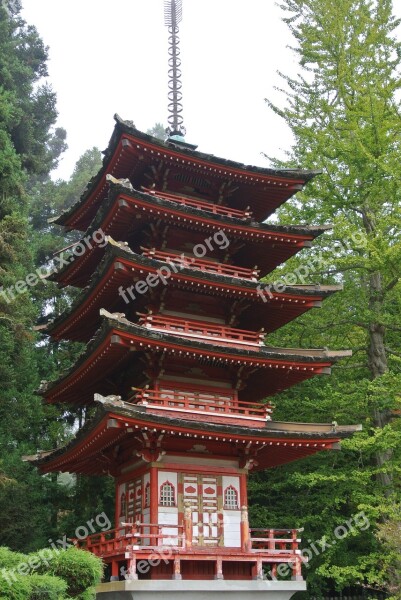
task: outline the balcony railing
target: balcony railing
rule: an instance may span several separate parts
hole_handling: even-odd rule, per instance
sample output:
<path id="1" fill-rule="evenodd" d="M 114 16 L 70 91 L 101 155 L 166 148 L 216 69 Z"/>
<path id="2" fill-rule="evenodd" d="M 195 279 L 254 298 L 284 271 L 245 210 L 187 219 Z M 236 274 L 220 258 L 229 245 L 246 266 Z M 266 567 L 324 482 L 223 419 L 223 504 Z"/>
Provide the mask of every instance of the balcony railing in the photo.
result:
<path id="1" fill-rule="evenodd" d="M 162 551 L 167 560 L 173 562 L 175 578 L 180 578 L 182 560 L 206 560 L 215 562 L 215 572 L 218 579 L 223 578 L 223 561 L 232 560 L 251 563 L 253 576 L 257 579 L 264 579 L 263 564 L 268 564 L 273 578 L 281 574 L 278 570 L 278 564 L 286 563 L 293 579 L 302 580 L 301 565 L 307 560 L 301 557 L 299 529 L 249 529 L 247 518 L 247 507 L 241 507 L 241 548 L 221 545 L 210 547 L 200 546 L 193 542 L 193 522 L 191 509 L 186 505 L 182 525 L 143 523 L 123 523 L 119 528 L 91 535 L 84 539 L 74 540 L 76 545 L 93 553 L 112 565 L 112 574 L 118 578 L 119 573 L 118 568 L 119 561 L 126 561 L 126 570 L 132 579 L 138 579 L 137 561 L 154 557 L 154 553 Z"/>
<path id="2" fill-rule="evenodd" d="M 250 280 L 257 281 L 259 276 L 260 271 L 254 267 L 254 269 L 246 268 L 215 262 L 194 257 L 188 257 L 183 254 L 177 255 L 179 254 L 170 253 L 154 249 L 141 248 L 143 256 L 151 257 L 164 262 L 171 262 L 175 264 L 205 272 Z"/>
<path id="3" fill-rule="evenodd" d="M 289 551 L 296 552 L 301 541 L 298 534 L 304 529 L 278 529 L 250 528 L 250 548 L 255 551 L 259 550 L 264 551 L 273 551 L 276 553 L 288 553 Z"/>
<path id="4" fill-rule="evenodd" d="M 217 394 L 210 394 L 172 390 L 160 390 L 144 389 L 137 392 L 134 396 L 129 399 L 129 402 L 141 405 L 178 412 L 197 412 L 206 413 L 211 416 L 224 416 L 230 418 L 244 419 L 264 422 L 271 419 L 272 406 L 268 404 L 242 402 L 226 396 L 221 396 Z"/>
<path id="5" fill-rule="evenodd" d="M 144 549 L 167 545 L 173 545 L 178 548 L 196 547 L 192 544 L 192 535 L 190 529 L 185 525 L 135 522 L 137 523 L 123 523 L 121 527 L 93 534 L 81 540 L 76 540 L 77 545 L 90 551 L 99 556 L 125 549 L 127 545 L 133 545 Z M 276 554 L 293 552 L 297 553 L 301 541 L 299 534 L 303 529 L 273 529 L 251 528 L 248 549 L 252 551 L 267 551 Z"/>
<path id="6" fill-rule="evenodd" d="M 263 332 L 256 332 L 228 327 L 224 325 L 215 325 L 200 321 L 171 317 L 163 315 L 144 314 L 136 313 L 140 316 L 139 323 L 145 327 L 154 330 L 178 334 L 182 337 L 198 338 L 203 341 L 207 338 L 207 341 L 216 341 L 235 346 L 242 345 L 256 347 L 262 346 L 265 335 Z"/>
<path id="7" fill-rule="evenodd" d="M 252 216 L 252 212 L 248 208 L 244 211 L 214 204 L 193 198 L 184 197 L 182 196 L 142 187 L 142 190 L 147 193 L 157 196 L 163 199 L 177 203 L 182 205 L 204 210 L 213 214 L 238 218 L 241 219 L 248 219 Z"/>
<path id="8" fill-rule="evenodd" d="M 144 549 L 151 549 L 159 546 L 172 545 L 178 548 L 185 548 L 185 537 L 183 531 L 184 525 L 161 524 L 145 523 L 135 522 L 137 523 L 123 523 L 121 527 L 103 532 L 93 534 L 81 540 L 75 540 L 76 545 L 81 548 L 85 549 L 99 556 L 105 556 L 115 554 L 121 552 L 123 553 L 128 545 Z M 164 533 L 166 529 L 170 530 L 169 533 Z"/>

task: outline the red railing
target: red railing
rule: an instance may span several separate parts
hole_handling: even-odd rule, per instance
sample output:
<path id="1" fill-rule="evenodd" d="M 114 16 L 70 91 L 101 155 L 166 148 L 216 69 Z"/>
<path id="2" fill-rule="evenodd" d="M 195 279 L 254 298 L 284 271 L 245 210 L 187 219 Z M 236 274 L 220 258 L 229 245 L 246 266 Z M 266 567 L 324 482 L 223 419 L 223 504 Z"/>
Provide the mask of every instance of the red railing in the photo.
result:
<path id="1" fill-rule="evenodd" d="M 98 556 L 103 556 L 114 553 L 123 552 L 128 545 L 139 546 L 143 549 L 166 545 L 173 545 L 177 548 L 185 548 L 184 525 L 179 525 L 165 524 L 143 523 L 135 522 L 137 523 L 123 523 L 121 527 L 103 532 L 93 534 L 81 540 L 74 540 L 77 546 L 92 552 Z M 174 530 L 174 533 L 164 533 L 163 530 Z"/>
<path id="2" fill-rule="evenodd" d="M 180 255 L 161 251 L 155 249 L 141 248 L 142 252 L 142 255 L 160 260 L 164 262 L 171 262 L 183 266 L 211 273 L 224 275 L 238 278 L 249 279 L 256 282 L 260 273 L 258 269 L 251 269 L 215 262 L 194 257 L 189 257 L 182 254 Z"/>
<path id="3" fill-rule="evenodd" d="M 126 560 L 126 573 L 133 579 L 138 579 L 137 559 L 154 557 L 156 550 L 169 548 L 168 560 L 173 562 L 175 574 L 179 576 L 181 569 L 181 559 L 187 558 L 214 561 L 216 573 L 222 576 L 222 560 L 229 558 L 252 562 L 252 573 L 256 579 L 263 579 L 263 564 L 270 565 L 272 578 L 283 575 L 278 569 L 279 563 L 287 563 L 289 572 L 294 579 L 302 580 L 301 564 L 308 559 L 303 558 L 299 549 L 300 540 L 298 536 L 299 529 L 249 529 L 246 506 L 241 508 L 241 548 L 233 548 L 222 546 L 208 547 L 205 555 L 205 547 L 193 544 L 193 521 L 191 507 L 185 506 L 182 525 L 143 523 L 123 523 L 120 528 L 91 535 L 82 540 L 74 540 L 76 545 L 93 553 L 114 565 L 113 575 L 119 577 L 118 560 Z M 173 530 L 175 533 L 163 533 L 163 530 Z"/>
<path id="4" fill-rule="evenodd" d="M 275 553 L 285 553 L 292 552 L 296 553 L 298 549 L 301 540 L 298 536 L 303 529 L 278 529 L 250 528 L 250 546 L 252 550 L 271 551 Z"/>
<path id="5" fill-rule="evenodd" d="M 169 193 L 142 187 L 142 190 L 147 193 L 154 195 L 166 200 L 175 202 L 183 205 L 192 207 L 210 212 L 214 214 L 233 217 L 241 219 L 248 219 L 252 216 L 252 212 L 248 208 L 244 211 L 218 205 L 193 198 L 189 198 Z"/>
<path id="6" fill-rule="evenodd" d="M 214 415 L 223 414 L 230 417 L 245 417 L 254 420 L 266 421 L 271 419 L 272 408 L 271 405 L 258 403 L 253 404 L 239 401 L 229 397 L 220 396 L 216 394 L 192 393 L 175 390 L 159 390 L 145 389 L 137 392 L 129 401 L 138 404 L 165 408 L 179 410 L 186 412 L 200 411 Z"/>
<path id="7" fill-rule="evenodd" d="M 256 332 L 228 327 L 223 325 L 215 325 L 200 321 L 192 320 L 188 320 L 161 315 L 155 315 L 151 314 L 147 315 L 136 313 L 140 316 L 139 323 L 145 327 L 160 331 L 166 331 L 178 334 L 182 336 L 202 339 L 207 338 L 211 340 L 222 341 L 235 345 L 262 346 L 265 335 L 263 332 Z"/>
<path id="8" fill-rule="evenodd" d="M 139 546 L 144 549 L 168 544 L 180 548 L 192 546 L 192 540 L 188 539 L 186 544 L 185 525 L 180 525 L 153 523 L 125 523 L 119 528 L 93 534 L 83 539 L 75 540 L 76 545 L 99 555 L 125 549 L 127 545 Z M 300 541 L 299 534 L 304 529 L 276 529 L 250 528 L 250 551 L 267 551 L 275 554 L 279 553 L 298 553 Z M 174 533 L 162 533 L 165 529 L 174 530 Z M 187 536 L 191 539 L 191 533 Z M 150 543 L 152 539 L 155 543 Z"/>

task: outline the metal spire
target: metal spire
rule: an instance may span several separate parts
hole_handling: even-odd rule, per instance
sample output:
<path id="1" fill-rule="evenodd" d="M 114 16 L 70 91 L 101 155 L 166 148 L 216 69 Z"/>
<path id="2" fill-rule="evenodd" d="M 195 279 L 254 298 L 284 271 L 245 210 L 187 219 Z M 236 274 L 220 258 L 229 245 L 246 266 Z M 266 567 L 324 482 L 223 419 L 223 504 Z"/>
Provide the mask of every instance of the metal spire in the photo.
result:
<path id="1" fill-rule="evenodd" d="M 186 132 L 183 122 L 183 118 L 182 114 L 183 108 L 182 103 L 181 64 L 178 33 L 179 29 L 178 25 L 182 18 L 182 0 L 165 0 L 164 5 L 164 11 L 165 25 L 168 26 L 169 36 L 169 59 L 168 61 L 169 69 L 168 73 L 169 77 L 168 85 L 169 89 L 168 94 L 168 110 L 169 114 L 168 119 L 169 126 L 167 131 L 170 136 L 177 135 L 184 136 Z"/>

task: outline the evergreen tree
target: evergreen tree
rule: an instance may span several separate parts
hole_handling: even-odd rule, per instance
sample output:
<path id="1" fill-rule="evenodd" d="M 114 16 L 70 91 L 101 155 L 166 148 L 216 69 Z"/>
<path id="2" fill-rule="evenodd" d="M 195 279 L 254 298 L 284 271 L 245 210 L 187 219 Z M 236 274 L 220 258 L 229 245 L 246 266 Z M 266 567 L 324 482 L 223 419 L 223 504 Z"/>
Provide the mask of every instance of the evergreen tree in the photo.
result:
<path id="1" fill-rule="evenodd" d="M 157 138 L 163 141 L 165 141 L 167 136 L 166 129 L 166 127 L 160 122 L 156 122 L 154 126 L 146 131 L 147 134 Z"/>

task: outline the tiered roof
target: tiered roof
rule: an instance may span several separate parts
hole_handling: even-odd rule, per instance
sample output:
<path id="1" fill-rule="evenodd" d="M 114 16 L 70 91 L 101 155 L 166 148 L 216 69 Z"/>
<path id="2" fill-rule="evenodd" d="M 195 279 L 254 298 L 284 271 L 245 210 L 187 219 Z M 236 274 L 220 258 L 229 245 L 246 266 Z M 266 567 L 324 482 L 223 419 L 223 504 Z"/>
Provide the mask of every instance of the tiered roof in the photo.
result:
<path id="1" fill-rule="evenodd" d="M 157 191 L 153 194 L 143 192 L 110 182 L 110 190 L 96 216 L 91 223 L 82 239 L 91 238 L 96 231 L 100 230 L 116 240 L 129 239 L 137 241 L 144 224 L 160 222 L 183 230 L 184 235 L 188 236 L 188 232 L 201 232 L 207 236 L 224 229 L 226 235 L 242 241 L 234 255 L 236 263 L 240 266 L 251 268 L 257 264 L 259 271 L 259 277 L 263 277 L 305 247 L 309 247 L 314 239 L 326 231 L 330 226 L 288 226 L 260 223 L 250 218 L 244 219 L 214 214 L 206 210 L 184 205 L 159 197 Z M 88 279 L 101 259 L 105 251 L 95 244 L 52 277 L 62 285 L 72 285 L 80 287 L 86 284 Z"/>
<path id="2" fill-rule="evenodd" d="M 52 452 L 42 452 L 29 458 L 36 461 L 43 472 L 50 472 L 55 470 L 96 475 L 109 474 L 118 475 L 120 465 L 126 465 L 127 457 L 139 455 L 144 445 L 139 433 L 143 431 L 156 438 L 163 437 L 163 447 L 169 453 L 190 452 L 194 458 L 203 452 L 202 445 L 208 440 L 208 452 L 221 456 L 234 457 L 243 454 L 245 460 L 253 456 L 255 469 L 260 470 L 308 456 L 322 450 L 334 450 L 339 448 L 339 440 L 348 436 L 357 428 L 330 424 L 314 424 L 271 422 L 260 428 L 209 422 L 200 422 L 151 414 L 144 406 L 136 406 L 122 401 L 117 397 L 96 396 L 97 411 L 94 417 L 84 426 L 75 439 L 65 447 Z M 118 459 L 114 456 L 116 446 L 118 450 Z"/>
<path id="3" fill-rule="evenodd" d="M 265 283 L 271 293 L 261 293 L 258 282 L 235 277 L 197 270 L 189 265 L 176 272 L 172 271 L 168 285 L 174 292 L 181 290 L 208 296 L 216 296 L 230 303 L 238 302 L 239 327 L 263 328 L 266 333 L 270 333 L 310 309 L 321 305 L 321 301 L 342 288 L 338 285 L 321 286 L 317 285 L 303 285 L 287 286 L 283 292 L 276 291 L 273 284 Z M 70 339 L 78 341 L 88 341 L 100 325 L 99 310 L 106 306 L 113 312 L 130 313 L 134 319 L 137 311 L 143 309 L 146 297 L 139 295 L 127 305 L 118 292 L 120 287 L 127 289 L 135 279 L 144 279 L 150 273 L 154 274 L 166 263 L 135 253 L 125 244 L 108 239 L 102 259 L 87 285 L 74 301 L 69 311 L 60 315 L 54 322 L 50 322 L 43 331 L 56 339 Z M 164 292 L 164 286 L 160 285 L 152 290 L 155 302 Z"/>
<path id="4" fill-rule="evenodd" d="M 129 178 L 134 188 L 139 188 L 143 181 L 159 178 L 162 185 L 175 177 L 177 181 L 188 179 L 188 186 L 202 198 L 212 197 L 213 187 L 218 193 L 230 193 L 230 206 L 239 210 L 251 207 L 255 219 L 263 221 L 321 171 L 294 169 L 274 169 L 249 166 L 185 148 L 172 142 L 163 142 L 136 129 L 132 121 L 125 121 L 115 114 L 116 124 L 107 148 L 104 153 L 103 167 L 89 183 L 87 189 L 76 204 L 52 222 L 70 228 L 83 231 L 87 229 L 108 195 L 107 174 L 117 178 Z M 226 190 L 228 180 L 231 186 Z"/>
<path id="5" fill-rule="evenodd" d="M 330 351 L 322 349 L 289 349 L 264 346 L 257 349 L 243 349 L 234 342 L 230 344 L 214 343 L 199 339 L 188 339 L 176 334 L 153 331 L 127 321 L 123 315 L 112 315 L 103 310 L 103 322 L 95 337 L 91 340 L 85 351 L 71 369 L 57 381 L 46 385 L 40 390 L 49 403 L 70 402 L 80 404 L 88 404 L 92 402 L 94 393 L 110 394 L 118 387 L 125 387 L 121 374 L 126 374 L 130 385 L 140 385 L 143 374 L 143 364 L 138 358 L 149 350 L 164 358 L 169 355 L 174 360 L 194 361 L 207 365 L 223 366 L 236 372 L 240 366 L 250 371 L 248 384 L 242 394 L 243 400 L 256 401 L 268 395 L 273 395 L 298 383 L 319 374 L 329 374 L 331 365 L 335 361 L 350 355 L 351 351 Z M 135 365 L 139 369 L 135 373 Z"/>
<path id="6" fill-rule="evenodd" d="M 328 373 L 334 361 L 350 355 L 348 351 L 338 351 L 277 348 L 263 345 L 261 329 L 267 334 L 316 306 L 340 288 L 336 286 L 296 285 L 277 291 L 272 284 L 269 294 L 262 294 L 257 280 L 315 240 L 327 227 L 277 225 L 260 223 L 316 175 L 314 171 L 261 169 L 227 161 L 148 136 L 118 117 L 101 169 L 76 205 L 53 221 L 70 229 L 86 230 L 81 246 L 100 229 L 108 236 L 105 244 L 94 244 L 78 256 L 70 253 L 67 266 L 52 277 L 62 285 L 84 287 L 68 312 L 48 324 L 44 331 L 55 338 L 89 342 L 75 365 L 57 381 L 43 386 L 41 391 L 47 402 L 89 405 L 97 398 L 97 414 L 66 448 L 35 457 L 42 471 L 65 470 L 97 474 L 107 471 L 115 474 L 138 439 L 136 429 L 162 435 L 170 451 L 187 451 L 195 439 L 206 439 L 209 452 L 231 452 L 240 457 L 243 447 L 254 447 L 259 468 L 280 464 L 325 449 L 336 448 L 340 439 L 354 431 L 356 427 L 337 428 L 327 424 L 274 423 L 267 414 L 271 409 L 254 403 L 314 376 Z M 158 386 L 168 372 L 171 381 L 195 372 L 198 383 L 219 380 L 235 394 L 227 407 L 202 395 L 189 401 L 184 394 L 166 404 L 157 389 L 147 391 L 151 384 Z M 213 252 L 209 262 L 174 254 L 173 248 L 183 248 L 187 239 L 194 243 L 221 230 L 231 239 L 229 253 Z M 181 266 L 175 273 L 172 269 L 167 285 L 159 285 L 125 303 L 119 291 L 157 271 L 171 259 Z"/>

